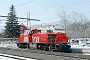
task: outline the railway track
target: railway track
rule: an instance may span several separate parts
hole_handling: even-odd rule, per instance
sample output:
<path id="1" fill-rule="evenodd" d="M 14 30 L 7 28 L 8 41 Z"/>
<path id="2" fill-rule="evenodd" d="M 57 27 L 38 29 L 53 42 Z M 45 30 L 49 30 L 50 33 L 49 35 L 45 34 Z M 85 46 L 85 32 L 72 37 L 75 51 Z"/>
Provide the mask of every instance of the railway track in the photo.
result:
<path id="1" fill-rule="evenodd" d="M 85 60 L 89 60 L 90 59 L 90 56 L 89 55 L 81 55 L 81 54 L 71 54 L 72 53 L 52 52 L 53 51 L 29 50 L 29 49 L 19 49 L 18 47 L 17 49 L 12 49 L 12 48 L 4 48 L 4 47 L 0 47 L 0 53 L 2 53 L 2 54 L 9 54 L 9 55 L 13 55 L 13 56 L 25 57 L 25 58 L 32 58 L 32 59 L 37 59 L 37 60 L 59 60 L 60 58 L 62 58 L 62 60 L 63 60 L 63 58 L 64 58 L 64 60 L 66 59 L 66 60 L 68 59 L 68 60 L 70 60 L 70 59 L 73 60 L 74 59 L 75 60 L 76 59 L 76 60 L 80 60 L 83 59 L 83 60 L 85 59 Z M 64 57 L 62 58 L 62 57 Z"/>
<path id="2" fill-rule="evenodd" d="M 65 60 L 65 59 L 68 60 L 74 60 L 72 59 L 76 60 L 74 59 L 79 60 L 84 59 L 82 60 L 86 59 L 84 60 L 90 60 L 90 56 L 89 58 L 90 55 L 74 54 L 70 53 L 57 52 L 47 51 L 40 50 L 28 49 L 22 49 L 9 47 L 0 47 L 0 53 L 5 54 L 16 56 L 22 57 L 35 59 L 40 60 L 60 60 L 60 58 L 65 58 L 64 59 Z M 12 45 L 12 44 L 11 43 L 11 45 Z M 44 58 L 44 56 L 45 56 L 45 57 Z M 17 59 L 18 59 L 18 58 L 17 57 Z M 69 58 L 70 59 L 68 59 L 68 58 Z M 63 59 L 62 59 L 62 60 L 63 60 Z"/>
<path id="3" fill-rule="evenodd" d="M 4 54 L 0 54 L 0 57 L 11 59 L 14 60 L 36 60 L 34 59 L 27 58 L 16 56 Z M 6 59 L 6 60 L 7 60 L 8 59 Z"/>

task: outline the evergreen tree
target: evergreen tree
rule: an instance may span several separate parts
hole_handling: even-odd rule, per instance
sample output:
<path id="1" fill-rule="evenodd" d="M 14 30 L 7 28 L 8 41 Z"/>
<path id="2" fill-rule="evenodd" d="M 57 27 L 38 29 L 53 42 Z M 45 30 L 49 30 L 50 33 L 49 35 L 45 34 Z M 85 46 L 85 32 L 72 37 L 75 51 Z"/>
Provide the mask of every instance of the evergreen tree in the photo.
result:
<path id="1" fill-rule="evenodd" d="M 5 28 L 6 28 L 5 31 L 5 36 L 8 38 L 19 37 L 20 33 L 19 34 L 20 30 L 20 26 L 18 22 L 18 19 L 16 18 L 16 14 L 14 6 L 12 5 L 10 8 L 10 12 L 8 14 L 7 20 Z"/>

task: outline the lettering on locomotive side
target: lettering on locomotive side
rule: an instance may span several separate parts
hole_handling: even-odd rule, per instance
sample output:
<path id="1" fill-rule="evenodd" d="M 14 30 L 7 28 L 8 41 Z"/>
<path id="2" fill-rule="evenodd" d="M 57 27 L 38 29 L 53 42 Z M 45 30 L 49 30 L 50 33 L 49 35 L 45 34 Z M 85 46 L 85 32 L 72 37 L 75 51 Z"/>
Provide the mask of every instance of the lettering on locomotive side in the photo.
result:
<path id="1" fill-rule="evenodd" d="M 34 36 L 33 38 L 33 42 L 38 43 L 39 43 L 39 37 L 38 36 Z"/>

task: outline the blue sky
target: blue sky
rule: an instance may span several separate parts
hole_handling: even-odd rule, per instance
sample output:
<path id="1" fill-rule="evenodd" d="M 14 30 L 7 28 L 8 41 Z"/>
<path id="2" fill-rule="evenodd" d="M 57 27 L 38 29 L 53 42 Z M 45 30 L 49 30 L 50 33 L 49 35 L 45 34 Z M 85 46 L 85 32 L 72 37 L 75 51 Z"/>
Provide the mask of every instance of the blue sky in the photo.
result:
<path id="1" fill-rule="evenodd" d="M 60 21 L 60 19 L 57 12 L 60 12 L 60 14 L 63 6 L 64 8 L 64 10 L 68 13 L 77 12 L 78 13 L 82 13 L 88 16 L 89 18 L 90 14 L 90 6 L 89 8 L 90 4 L 90 0 L 1 0 L 0 3 L 0 15 L 7 15 L 9 11 L 9 9 L 13 3 L 14 7 L 15 5 L 15 11 L 16 9 L 17 16 L 22 17 L 27 17 L 27 13 L 30 12 L 30 18 L 38 19 L 42 21 L 39 22 L 33 21 L 30 23 L 33 25 L 47 23 L 56 22 Z M 0 22 L 0 27 L 3 27 L 0 29 L 4 29 L 2 28 L 6 25 L 5 24 L 3 21 L 1 24 Z M 0 20 L 1 19 L 3 20 L 7 18 L 1 18 L 0 16 Z M 24 23 L 26 26 L 26 22 L 21 22 L 19 23 Z M 21 21 L 20 18 L 19 21 Z"/>

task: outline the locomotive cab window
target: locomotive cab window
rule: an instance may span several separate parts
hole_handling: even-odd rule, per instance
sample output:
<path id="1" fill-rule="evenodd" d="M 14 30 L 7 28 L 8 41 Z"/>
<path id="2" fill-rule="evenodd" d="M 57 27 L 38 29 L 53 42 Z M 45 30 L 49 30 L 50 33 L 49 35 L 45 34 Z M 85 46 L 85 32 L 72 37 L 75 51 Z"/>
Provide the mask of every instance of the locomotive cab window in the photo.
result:
<path id="1" fill-rule="evenodd" d="M 29 34 L 30 30 L 26 30 L 25 29 L 24 34 Z"/>
<path id="2" fill-rule="evenodd" d="M 47 30 L 47 32 L 53 32 L 53 30 Z"/>

